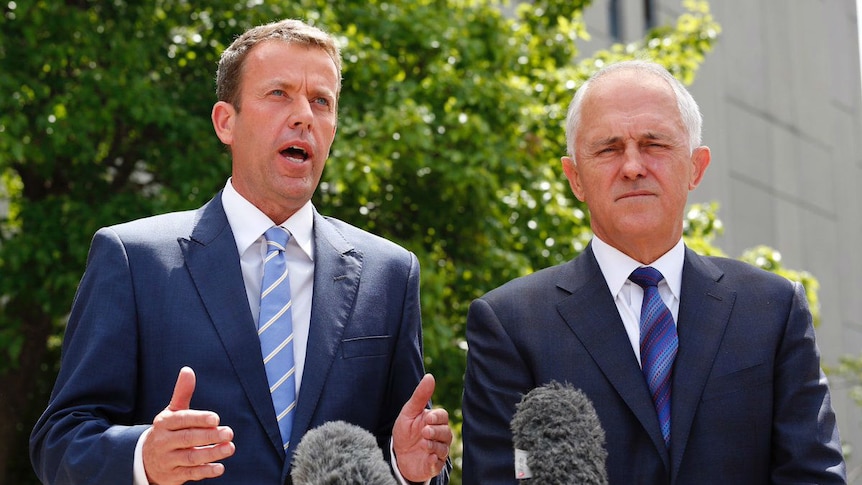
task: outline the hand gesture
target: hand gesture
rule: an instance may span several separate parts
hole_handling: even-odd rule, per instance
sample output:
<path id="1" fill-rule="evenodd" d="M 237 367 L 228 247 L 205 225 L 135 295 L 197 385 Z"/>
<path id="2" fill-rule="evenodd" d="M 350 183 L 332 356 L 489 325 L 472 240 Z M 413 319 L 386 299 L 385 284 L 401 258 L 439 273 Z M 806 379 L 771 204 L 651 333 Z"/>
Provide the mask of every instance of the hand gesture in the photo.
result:
<path id="1" fill-rule="evenodd" d="M 393 448 L 400 473 L 405 479 L 415 482 L 423 482 L 438 475 L 445 466 L 453 435 L 448 423 L 448 412 L 444 409 L 427 409 L 426 406 L 435 390 L 435 380 L 431 374 L 426 374 L 415 389 L 413 394 L 404 406 L 396 420 L 393 430 Z"/>
<path id="2" fill-rule="evenodd" d="M 144 467 L 149 483 L 159 485 L 170 485 L 216 477 L 224 474 L 224 465 L 215 462 L 234 455 L 235 447 L 232 441 L 233 435 L 231 428 L 219 425 L 219 416 L 211 411 L 190 410 L 190 402 L 195 388 L 196 380 L 194 372 L 190 367 L 183 367 L 180 371 L 169 405 L 155 417 L 152 428 L 144 439 L 142 451 Z"/>

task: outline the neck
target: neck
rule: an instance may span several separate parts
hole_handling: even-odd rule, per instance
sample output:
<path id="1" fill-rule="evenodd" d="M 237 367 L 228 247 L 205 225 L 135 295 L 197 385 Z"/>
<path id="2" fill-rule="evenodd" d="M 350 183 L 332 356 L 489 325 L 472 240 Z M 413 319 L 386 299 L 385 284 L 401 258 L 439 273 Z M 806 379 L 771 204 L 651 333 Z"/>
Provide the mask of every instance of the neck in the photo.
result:
<path id="1" fill-rule="evenodd" d="M 655 241 L 655 238 L 645 238 L 639 239 L 633 238 L 622 241 L 609 241 L 599 235 L 602 241 L 613 247 L 627 256 L 644 265 L 650 265 L 663 256 L 675 246 L 679 242 L 679 237 L 672 240 Z"/>

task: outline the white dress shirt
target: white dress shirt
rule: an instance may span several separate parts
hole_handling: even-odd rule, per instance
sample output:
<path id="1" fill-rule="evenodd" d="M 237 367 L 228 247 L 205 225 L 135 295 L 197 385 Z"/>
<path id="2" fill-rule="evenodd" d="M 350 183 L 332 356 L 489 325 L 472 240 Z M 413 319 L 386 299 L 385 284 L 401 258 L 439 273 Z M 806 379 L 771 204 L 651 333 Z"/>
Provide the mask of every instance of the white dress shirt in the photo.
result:
<path id="1" fill-rule="evenodd" d="M 640 315 L 644 292 L 642 288 L 628 279 L 632 272 L 639 267 L 646 266 L 635 260 L 595 236 L 592 240 L 592 248 L 599 266 L 613 297 L 623 322 L 636 358 L 640 363 Z M 677 323 L 685 248 L 682 238 L 676 245 L 654 262 L 648 265 L 660 271 L 664 278 L 658 285 L 659 294 L 673 316 L 674 323 Z"/>

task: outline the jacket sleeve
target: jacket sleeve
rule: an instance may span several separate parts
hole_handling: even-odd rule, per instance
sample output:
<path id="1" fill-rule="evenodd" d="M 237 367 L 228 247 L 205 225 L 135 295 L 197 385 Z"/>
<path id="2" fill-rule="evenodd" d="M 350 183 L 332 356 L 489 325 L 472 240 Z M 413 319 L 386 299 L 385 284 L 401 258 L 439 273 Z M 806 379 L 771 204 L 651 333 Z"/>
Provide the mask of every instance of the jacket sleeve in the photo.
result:
<path id="1" fill-rule="evenodd" d="M 494 308 L 485 299 L 477 299 L 470 306 L 467 321 L 468 352 L 462 408 L 464 421 L 463 428 L 463 481 L 464 485 L 487 484 L 515 484 L 514 453 L 510 423 L 515 411 L 515 404 L 520 401 L 523 391 L 534 386 L 527 368 Z"/>
<path id="2" fill-rule="evenodd" d="M 35 471 L 43 484 L 86 484 L 90 485 L 132 483 L 134 449 L 141 434 L 147 429 L 146 425 L 134 425 L 132 415 L 135 404 L 137 339 L 136 334 L 136 312 L 128 259 L 121 241 L 111 229 L 102 229 L 94 236 L 86 269 L 75 298 L 64 338 L 60 371 L 46 410 L 33 429 L 30 440 L 30 452 Z"/>
<path id="3" fill-rule="evenodd" d="M 832 406 L 826 377 L 820 367 L 820 354 L 815 342 L 815 336 L 807 301 L 801 284 L 794 282 L 794 292 L 783 338 L 776 361 L 774 388 L 775 395 L 773 429 L 773 463 L 771 469 L 772 483 L 845 483 L 845 468 L 835 416 Z"/>

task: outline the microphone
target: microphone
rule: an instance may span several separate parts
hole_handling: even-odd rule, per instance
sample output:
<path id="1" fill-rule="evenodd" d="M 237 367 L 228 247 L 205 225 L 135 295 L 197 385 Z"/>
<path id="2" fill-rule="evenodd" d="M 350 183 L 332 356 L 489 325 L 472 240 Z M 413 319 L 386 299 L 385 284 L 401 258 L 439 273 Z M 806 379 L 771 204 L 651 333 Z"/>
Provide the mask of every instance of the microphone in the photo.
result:
<path id="1" fill-rule="evenodd" d="M 584 393 L 571 385 L 552 381 L 528 392 L 516 406 L 516 411 L 511 422 L 515 452 L 515 479 L 528 480 L 531 484 L 561 484 L 608 485 L 606 465 L 605 434 L 592 403 Z"/>
<path id="2" fill-rule="evenodd" d="M 332 421 L 308 431 L 303 437 L 295 450 L 292 463 L 291 477 L 294 485 L 352 485 L 356 484 L 379 485 L 398 485 L 390 469 L 390 465 L 386 462 L 374 436 L 363 428 L 343 421 Z"/>

